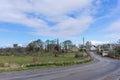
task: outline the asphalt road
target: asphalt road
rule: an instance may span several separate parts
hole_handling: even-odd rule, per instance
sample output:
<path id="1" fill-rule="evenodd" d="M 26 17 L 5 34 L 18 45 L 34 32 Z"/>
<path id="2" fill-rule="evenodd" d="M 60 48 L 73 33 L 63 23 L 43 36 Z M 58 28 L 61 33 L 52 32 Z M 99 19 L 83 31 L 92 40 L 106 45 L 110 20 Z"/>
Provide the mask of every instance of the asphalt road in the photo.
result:
<path id="1" fill-rule="evenodd" d="M 120 61 L 111 59 L 109 58 L 101 57 L 91 52 L 91 54 L 93 57 L 97 59 L 93 62 L 86 64 L 81 65 L 77 65 L 66 67 L 47 69 L 30 70 L 26 71 L 11 72 L 7 73 L 0 73 L 0 80 L 120 80 L 119 77 L 120 79 Z"/>

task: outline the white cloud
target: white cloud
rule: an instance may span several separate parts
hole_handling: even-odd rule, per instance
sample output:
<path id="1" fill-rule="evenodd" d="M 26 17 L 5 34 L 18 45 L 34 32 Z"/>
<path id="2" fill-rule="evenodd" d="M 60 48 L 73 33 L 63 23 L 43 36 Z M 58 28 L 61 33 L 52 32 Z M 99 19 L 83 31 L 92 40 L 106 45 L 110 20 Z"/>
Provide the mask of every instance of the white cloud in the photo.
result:
<path id="1" fill-rule="evenodd" d="M 63 15 L 72 11 L 76 11 L 76 10 L 88 7 L 91 3 L 92 0 L 88 0 L 90 1 L 86 0 L 82 1 L 84 0 L 43 0 L 39 1 L 41 0 L 35 0 L 37 1 L 33 1 L 33 3 L 35 10 L 36 11 L 43 14 L 47 16 L 57 16 L 55 15 L 59 16 L 57 15 Z"/>
<path id="2" fill-rule="evenodd" d="M 120 15 L 120 0 L 112 0 L 112 1 L 111 0 L 96 0 L 96 8 L 95 8 L 95 13 L 97 13 L 97 14 L 102 14 L 98 16 L 98 18 L 95 19 L 98 21 L 98 20 L 100 21 L 105 19 L 111 19 L 116 17 L 116 18 L 119 18 L 119 15 Z M 112 4 L 109 4 L 109 3 L 112 3 Z M 107 3 L 105 4 L 105 2 Z M 103 15 L 101 16 L 101 15 Z M 109 4 L 109 5 L 108 4 Z M 107 6 L 106 6 L 107 5 Z M 114 6 L 113 5 L 114 5 Z M 101 13 L 102 12 L 102 13 Z"/>
<path id="3" fill-rule="evenodd" d="M 109 34 L 105 35 L 105 37 L 110 38 L 114 38 L 119 39 L 120 37 L 120 20 L 116 20 L 118 21 L 115 21 L 108 26 L 105 30 L 105 31 L 110 32 Z"/>
<path id="4" fill-rule="evenodd" d="M 120 20 L 119 20 L 112 22 L 106 30 L 109 31 L 120 32 Z"/>
<path id="5" fill-rule="evenodd" d="M 0 22 L 5 22 L 21 24 L 26 26 L 29 27 L 33 28 L 35 32 L 29 32 L 36 35 L 44 36 L 55 37 L 61 37 L 65 38 L 70 37 L 74 37 L 88 29 L 90 25 L 94 20 L 92 16 L 91 15 L 90 8 L 94 7 L 92 6 L 91 6 L 93 0 L 11 0 L 1 0 L 0 3 Z M 67 16 L 70 14 L 71 14 L 75 16 L 76 17 Z M 55 23 L 54 25 L 50 25 L 51 23 Z"/>
<path id="6" fill-rule="evenodd" d="M 44 35 L 48 36 L 51 35 L 54 37 L 59 37 L 57 36 L 62 37 L 71 37 L 76 36 L 81 33 L 87 29 L 88 29 L 89 25 L 90 24 L 91 24 L 93 20 L 92 21 L 92 17 L 88 16 L 85 17 L 87 18 L 81 17 L 76 19 L 70 18 L 67 19 L 52 27 L 52 29 L 51 27 L 49 31 L 45 30 L 43 32 L 41 31 L 40 33 L 38 29 L 38 34 Z"/>
<path id="7" fill-rule="evenodd" d="M 94 45 L 98 45 L 105 44 L 109 43 L 109 41 L 101 41 L 93 40 L 90 42 Z"/>
<path id="8" fill-rule="evenodd" d="M 24 45 L 22 44 L 18 44 L 19 47 L 24 47 Z"/>
<path id="9" fill-rule="evenodd" d="M 111 33 L 106 35 L 107 38 L 111 38 L 120 39 L 120 32 L 116 33 Z"/>
<path id="10" fill-rule="evenodd" d="M 111 22 L 107 21 L 110 23 L 101 31 L 104 31 L 106 33 L 104 37 L 111 39 L 119 39 L 120 38 L 119 34 L 120 36 L 120 18 L 119 20 L 120 16 L 120 0 L 116 0 L 117 3 L 116 4 L 113 8 L 109 8 L 110 10 L 110 11 L 107 15 L 103 16 L 100 18 L 98 19 L 101 20 L 107 19 L 108 20 L 108 19 L 113 21 L 112 22 L 110 21 Z M 107 1 L 109 2 L 110 0 Z"/>

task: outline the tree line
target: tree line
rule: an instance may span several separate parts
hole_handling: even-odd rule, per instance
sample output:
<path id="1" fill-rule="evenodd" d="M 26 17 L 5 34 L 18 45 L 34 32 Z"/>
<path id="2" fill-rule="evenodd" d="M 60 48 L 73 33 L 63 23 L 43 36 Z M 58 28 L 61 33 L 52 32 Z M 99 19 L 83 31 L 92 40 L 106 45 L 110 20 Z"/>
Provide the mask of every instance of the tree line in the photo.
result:
<path id="1" fill-rule="evenodd" d="M 25 47 L 20 47 L 16 44 L 13 45 L 13 48 L 1 48 L 0 51 L 0 55 L 30 55 L 35 56 L 40 55 L 46 53 L 51 53 L 55 55 L 53 56 L 58 56 L 60 54 L 64 53 L 68 53 L 70 50 L 74 45 L 72 41 L 70 40 L 66 40 L 62 42 L 59 41 L 59 39 L 50 40 L 46 40 L 44 43 L 41 39 L 36 39 L 38 40 L 35 40 L 31 42 Z"/>

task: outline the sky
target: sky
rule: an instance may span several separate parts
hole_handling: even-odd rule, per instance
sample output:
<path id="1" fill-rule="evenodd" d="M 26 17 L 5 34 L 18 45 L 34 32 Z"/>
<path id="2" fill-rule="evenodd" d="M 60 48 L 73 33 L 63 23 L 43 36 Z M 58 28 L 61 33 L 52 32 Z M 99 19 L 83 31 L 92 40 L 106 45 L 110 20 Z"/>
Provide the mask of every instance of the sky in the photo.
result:
<path id="1" fill-rule="evenodd" d="M 86 41 L 90 41 L 94 44 L 103 43 L 112 43 L 117 41 L 120 37 L 120 0 L 0 0 L 0 47 L 7 47 L 12 45 L 13 44 L 27 45 L 29 42 L 38 39 L 40 39 L 44 41 L 48 39 L 52 40 L 58 38 L 62 41 L 67 40 L 72 40 L 74 44 L 78 44 L 82 43 L 82 38 L 84 37 Z"/>

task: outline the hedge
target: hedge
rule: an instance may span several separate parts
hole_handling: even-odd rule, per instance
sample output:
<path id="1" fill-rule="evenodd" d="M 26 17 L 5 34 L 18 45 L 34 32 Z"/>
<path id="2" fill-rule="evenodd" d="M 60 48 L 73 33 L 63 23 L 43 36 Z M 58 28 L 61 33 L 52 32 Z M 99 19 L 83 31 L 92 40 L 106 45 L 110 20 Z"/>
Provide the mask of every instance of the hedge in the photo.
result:
<path id="1" fill-rule="evenodd" d="M 56 62 L 48 63 L 50 62 L 46 63 L 34 64 L 27 64 L 26 67 L 31 67 L 44 66 L 52 66 L 50 65 L 59 66 L 63 66 L 75 64 L 79 64 L 86 63 L 92 61 L 91 57 L 90 59 L 85 60 L 81 61 L 68 62 L 54 63 Z"/>

